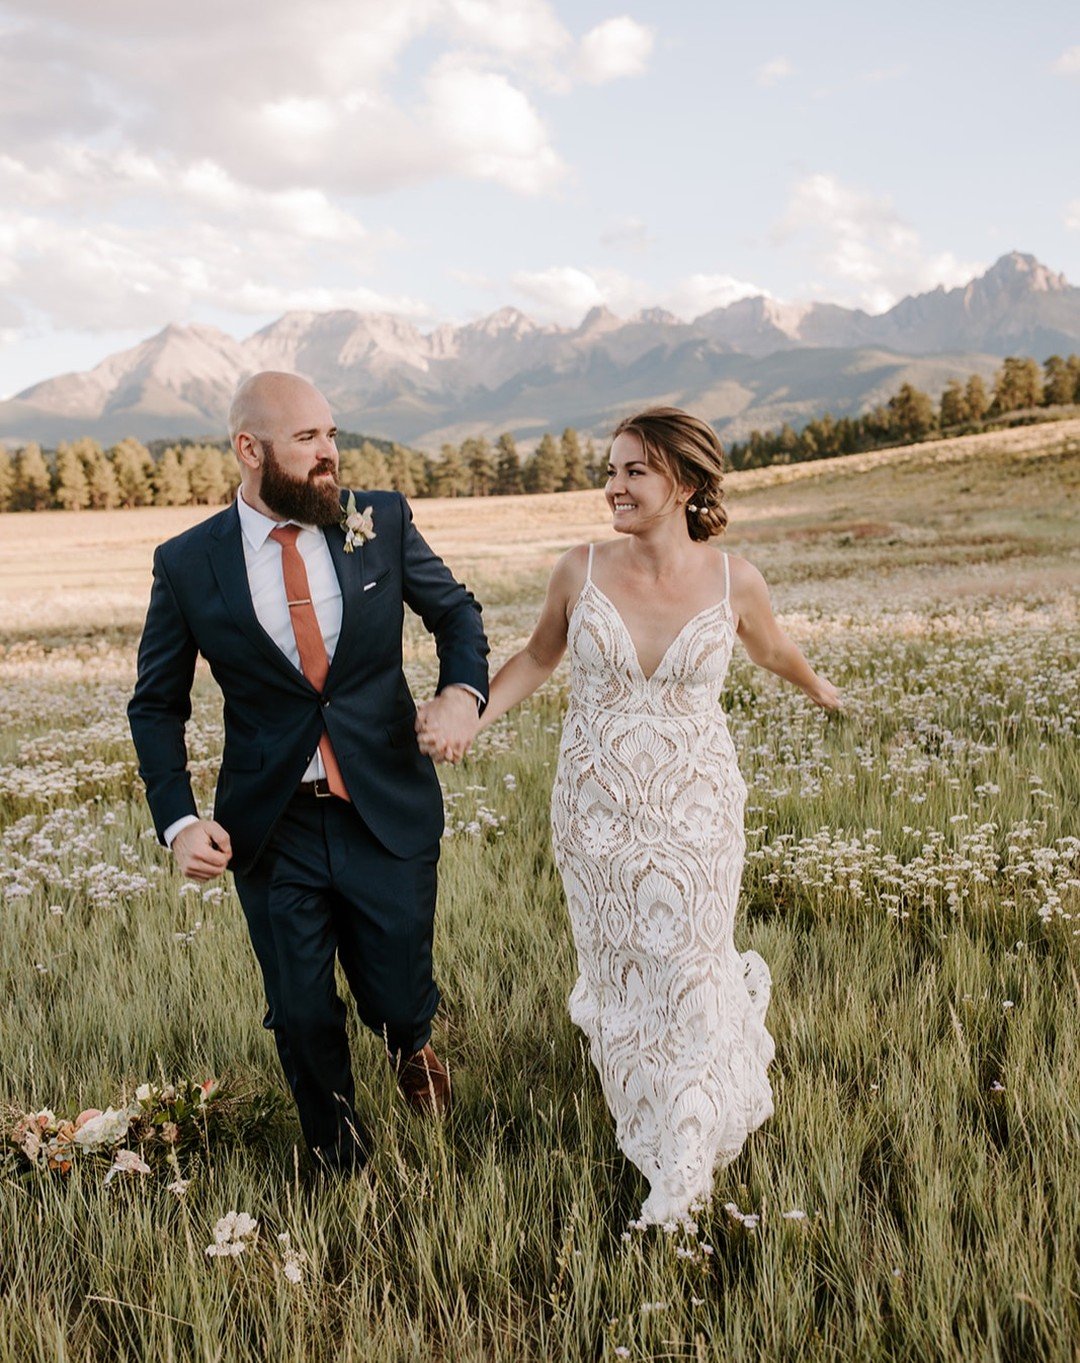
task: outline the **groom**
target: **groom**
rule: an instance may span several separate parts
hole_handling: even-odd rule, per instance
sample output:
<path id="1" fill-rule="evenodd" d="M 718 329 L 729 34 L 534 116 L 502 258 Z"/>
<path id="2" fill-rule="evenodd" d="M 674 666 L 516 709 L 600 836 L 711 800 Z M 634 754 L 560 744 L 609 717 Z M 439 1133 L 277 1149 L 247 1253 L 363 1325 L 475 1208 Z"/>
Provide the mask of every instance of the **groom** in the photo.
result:
<path id="1" fill-rule="evenodd" d="M 441 669 L 436 698 L 424 707 L 425 747 L 452 761 L 463 754 L 487 690 L 486 644 L 479 605 L 421 539 L 403 496 L 390 492 L 364 493 L 348 528 L 340 489 L 334 420 L 324 396 L 297 375 L 265 371 L 241 383 L 230 408 L 229 429 L 242 480 L 235 504 L 159 547 L 129 720 L 157 832 L 189 879 L 208 880 L 231 868 L 265 985 L 267 1014 L 309 1149 L 330 1170 L 345 1172 L 363 1163 L 343 1005 L 334 986 L 335 958 L 340 960 L 362 1020 L 383 1038 L 405 1096 L 416 1109 L 444 1111 L 450 1098 L 449 1076 L 430 1045 L 430 1025 L 438 1000 L 431 959 L 437 864 L 443 819 L 440 787 L 431 762 L 416 745 L 416 709 L 402 670 L 403 605 L 418 613 L 436 640 Z M 197 655 L 204 656 L 224 696 L 225 742 L 212 820 L 199 817 L 192 795 L 184 734 Z"/>

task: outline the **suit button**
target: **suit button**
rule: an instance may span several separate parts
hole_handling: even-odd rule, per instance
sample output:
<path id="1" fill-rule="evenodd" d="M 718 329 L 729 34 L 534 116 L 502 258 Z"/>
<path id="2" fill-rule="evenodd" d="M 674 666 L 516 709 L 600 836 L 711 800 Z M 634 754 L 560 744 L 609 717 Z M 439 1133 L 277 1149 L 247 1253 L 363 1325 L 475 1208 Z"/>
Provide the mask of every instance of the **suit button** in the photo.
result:
<path id="1" fill-rule="evenodd" d="M 330 707 L 330 698 L 323 698 L 321 702 L 323 709 Z"/>

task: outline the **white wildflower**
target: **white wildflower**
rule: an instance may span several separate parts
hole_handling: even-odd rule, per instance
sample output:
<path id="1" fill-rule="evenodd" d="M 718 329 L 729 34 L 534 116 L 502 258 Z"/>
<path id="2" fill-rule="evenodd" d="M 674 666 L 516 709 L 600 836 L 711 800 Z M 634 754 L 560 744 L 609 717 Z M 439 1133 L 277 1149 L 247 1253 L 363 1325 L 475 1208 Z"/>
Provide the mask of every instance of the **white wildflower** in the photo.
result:
<path id="1" fill-rule="evenodd" d="M 206 1247 L 205 1253 L 211 1257 L 238 1257 L 244 1250 L 248 1242 L 256 1238 L 258 1231 L 258 1222 L 245 1212 L 234 1211 L 229 1212 L 217 1222 L 214 1228 L 214 1242 Z"/>

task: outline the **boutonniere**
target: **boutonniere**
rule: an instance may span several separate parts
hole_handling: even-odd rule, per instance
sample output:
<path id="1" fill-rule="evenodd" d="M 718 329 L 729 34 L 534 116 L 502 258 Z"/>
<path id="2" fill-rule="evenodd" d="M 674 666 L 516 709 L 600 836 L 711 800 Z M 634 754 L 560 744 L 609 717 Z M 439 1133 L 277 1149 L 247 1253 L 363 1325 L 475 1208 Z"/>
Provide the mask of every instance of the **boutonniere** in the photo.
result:
<path id="1" fill-rule="evenodd" d="M 373 511 L 371 505 L 358 512 L 354 492 L 350 491 L 347 499 L 346 510 L 339 525 L 345 533 L 344 551 L 351 554 L 357 545 L 362 545 L 376 537 L 373 522 Z"/>

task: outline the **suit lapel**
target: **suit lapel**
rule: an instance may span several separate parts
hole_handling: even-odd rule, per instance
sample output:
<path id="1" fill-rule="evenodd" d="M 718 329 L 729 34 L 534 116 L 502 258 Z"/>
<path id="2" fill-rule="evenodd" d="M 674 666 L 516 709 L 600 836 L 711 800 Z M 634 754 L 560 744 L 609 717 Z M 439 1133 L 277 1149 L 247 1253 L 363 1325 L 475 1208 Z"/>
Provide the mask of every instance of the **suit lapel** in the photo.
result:
<path id="1" fill-rule="evenodd" d="M 234 504 L 216 527 L 209 551 L 212 570 L 230 613 L 245 638 L 282 672 L 305 688 L 311 689 L 309 682 L 272 640 L 259 623 L 252 602 L 243 547 L 239 515 Z"/>
<path id="2" fill-rule="evenodd" d="M 340 632 L 330 665 L 328 680 L 345 666 L 345 661 L 357 635 L 361 619 L 360 600 L 362 592 L 364 547 L 360 546 L 351 553 L 346 553 L 344 535 L 338 527 L 326 527 L 323 532 L 327 542 L 342 594 L 342 611 Z"/>

